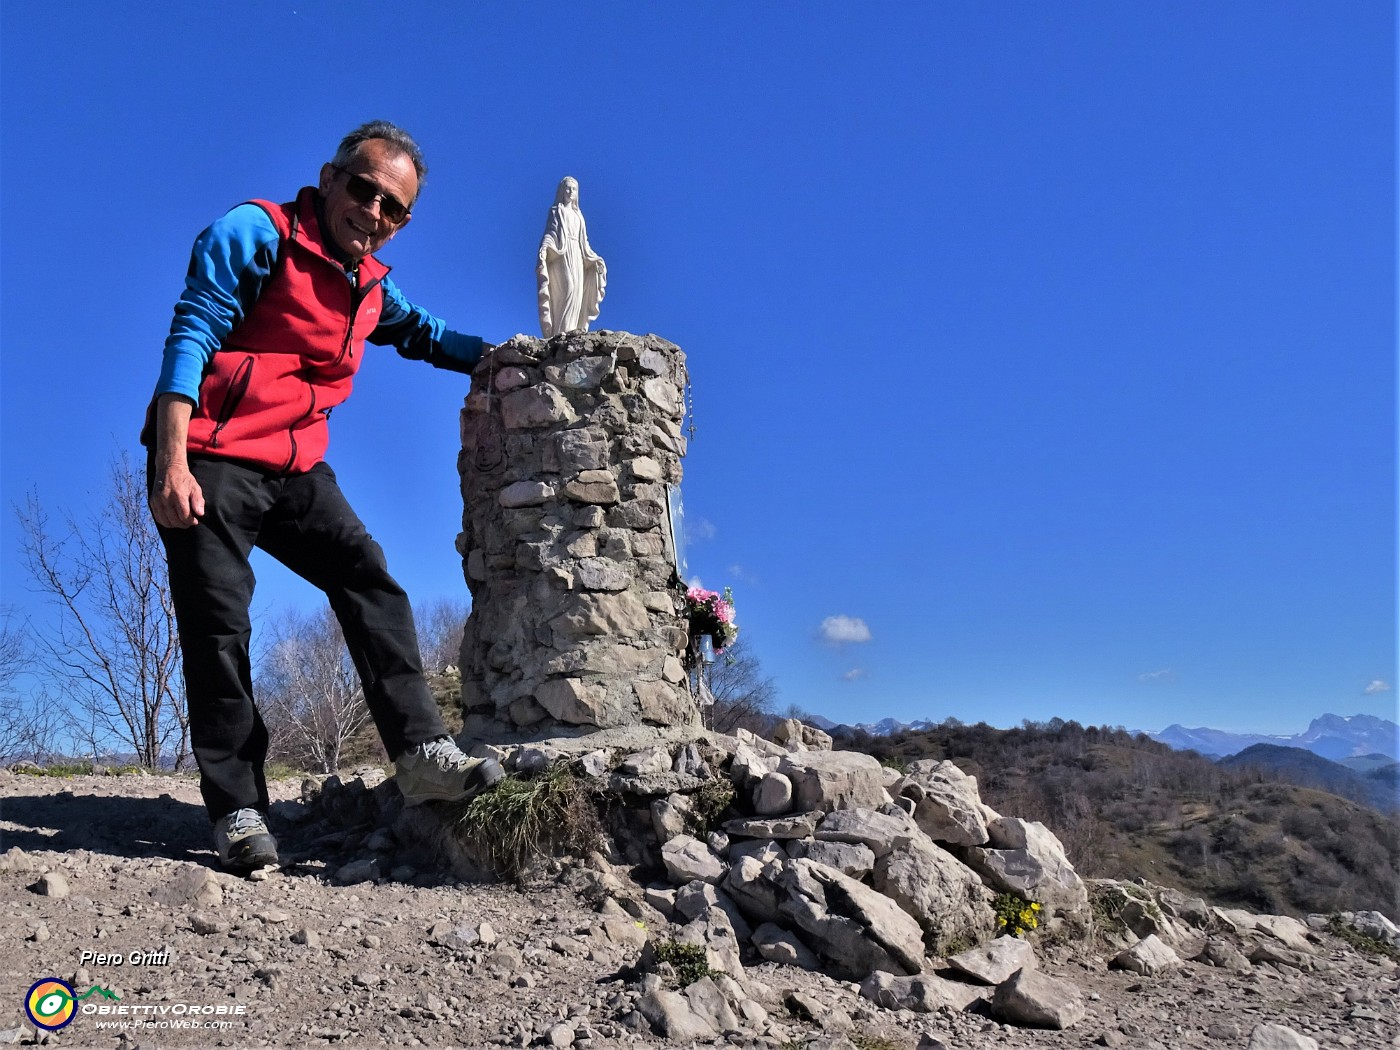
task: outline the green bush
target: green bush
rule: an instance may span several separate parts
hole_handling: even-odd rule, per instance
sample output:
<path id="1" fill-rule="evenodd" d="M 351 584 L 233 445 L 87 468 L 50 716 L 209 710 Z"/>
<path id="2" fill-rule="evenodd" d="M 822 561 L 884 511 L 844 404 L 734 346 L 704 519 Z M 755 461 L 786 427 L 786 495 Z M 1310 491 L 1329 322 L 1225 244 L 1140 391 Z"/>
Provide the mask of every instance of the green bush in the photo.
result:
<path id="1" fill-rule="evenodd" d="M 669 964 L 675 972 L 677 988 L 683 988 L 705 977 L 723 976 L 723 971 L 712 970 L 706 961 L 705 947 L 671 940 L 653 942 L 653 948 L 658 961 Z"/>
<path id="2" fill-rule="evenodd" d="M 735 791 L 727 776 L 708 781 L 698 790 L 690 796 L 692 807 L 691 814 L 687 822 L 695 837 L 704 838 L 719 826 L 723 815 L 733 802 L 735 795 Z"/>

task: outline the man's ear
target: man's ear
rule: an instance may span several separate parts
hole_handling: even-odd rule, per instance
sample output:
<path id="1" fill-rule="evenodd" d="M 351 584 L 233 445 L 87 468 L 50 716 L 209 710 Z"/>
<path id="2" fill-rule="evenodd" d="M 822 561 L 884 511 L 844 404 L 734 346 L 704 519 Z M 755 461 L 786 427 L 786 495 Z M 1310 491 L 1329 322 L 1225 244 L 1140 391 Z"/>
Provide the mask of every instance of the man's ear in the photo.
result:
<path id="1" fill-rule="evenodd" d="M 323 165 L 320 172 L 319 181 L 319 191 L 323 196 L 328 193 L 332 182 L 336 173 L 334 167 L 328 162 Z"/>

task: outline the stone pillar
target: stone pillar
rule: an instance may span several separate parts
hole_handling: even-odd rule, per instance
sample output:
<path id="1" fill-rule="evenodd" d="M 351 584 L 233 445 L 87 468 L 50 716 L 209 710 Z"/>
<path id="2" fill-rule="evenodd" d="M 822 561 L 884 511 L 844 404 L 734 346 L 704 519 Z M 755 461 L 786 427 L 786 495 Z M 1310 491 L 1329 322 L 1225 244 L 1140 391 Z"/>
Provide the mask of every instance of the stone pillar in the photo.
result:
<path id="1" fill-rule="evenodd" d="M 686 370 L 681 349 L 655 336 L 602 331 L 567 333 L 543 340 L 520 335 L 501 345 L 476 368 L 461 419 L 464 527 L 457 541 L 473 603 L 460 660 L 466 732 L 476 739 L 503 741 L 574 735 L 617 726 L 698 724 L 681 657 L 688 642 L 669 520 L 668 486 L 679 486 L 686 443 L 681 433 Z"/>

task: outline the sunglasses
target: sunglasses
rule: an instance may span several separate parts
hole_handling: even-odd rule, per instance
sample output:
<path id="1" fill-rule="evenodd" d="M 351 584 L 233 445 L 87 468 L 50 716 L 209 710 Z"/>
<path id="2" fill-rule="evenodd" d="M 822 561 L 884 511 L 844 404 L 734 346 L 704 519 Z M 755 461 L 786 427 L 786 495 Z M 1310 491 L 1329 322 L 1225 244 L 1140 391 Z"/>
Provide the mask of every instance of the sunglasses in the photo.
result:
<path id="1" fill-rule="evenodd" d="M 384 219 L 395 224 L 403 222 L 410 213 L 409 208 L 391 195 L 385 192 L 372 182 L 341 167 L 334 166 L 334 170 L 347 176 L 346 189 L 349 194 L 357 203 L 368 206 L 377 199 L 380 204 L 380 212 Z"/>

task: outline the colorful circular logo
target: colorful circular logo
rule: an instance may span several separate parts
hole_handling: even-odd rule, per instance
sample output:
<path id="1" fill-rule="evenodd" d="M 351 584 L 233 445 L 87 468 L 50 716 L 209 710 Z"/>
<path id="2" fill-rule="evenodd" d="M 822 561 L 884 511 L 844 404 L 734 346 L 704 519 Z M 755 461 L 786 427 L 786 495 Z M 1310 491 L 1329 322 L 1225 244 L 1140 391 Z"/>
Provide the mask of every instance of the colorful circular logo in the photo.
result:
<path id="1" fill-rule="evenodd" d="M 49 977 L 36 982 L 29 990 L 24 1004 L 28 1018 L 37 1027 L 51 1031 L 61 1029 L 72 1021 L 76 1010 L 76 994 L 72 986 L 60 979 Z"/>

